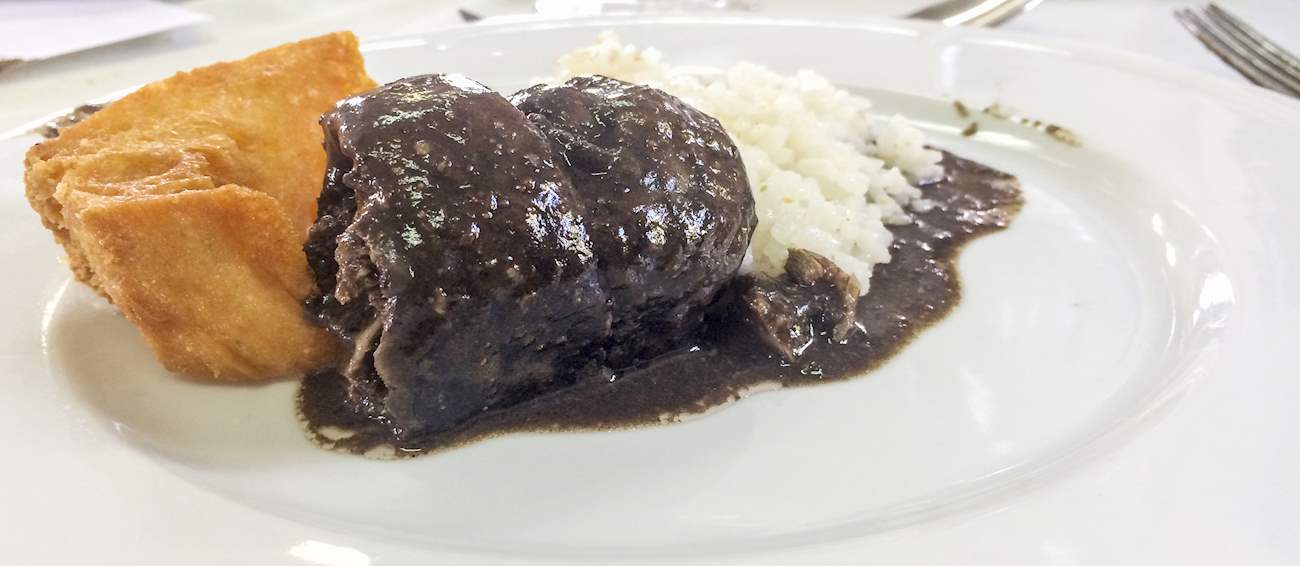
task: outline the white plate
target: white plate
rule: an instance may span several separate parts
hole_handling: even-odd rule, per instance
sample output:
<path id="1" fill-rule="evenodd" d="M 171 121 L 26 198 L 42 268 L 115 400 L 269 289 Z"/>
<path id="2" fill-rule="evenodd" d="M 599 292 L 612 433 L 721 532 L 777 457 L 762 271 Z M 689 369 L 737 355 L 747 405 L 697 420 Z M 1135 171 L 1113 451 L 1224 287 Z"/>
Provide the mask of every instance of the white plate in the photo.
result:
<path id="1" fill-rule="evenodd" d="M 0 473 L 0 544 L 7 564 L 313 564 L 347 566 L 410 564 L 651 560 L 756 563 L 1294 564 L 1299 560 L 1300 380 L 1296 379 L 1300 237 L 1300 105 L 1271 94 L 1117 52 L 1021 35 L 895 22 L 848 25 L 725 20 L 641 19 L 481 26 L 369 44 L 368 66 L 379 81 L 422 72 L 463 72 L 506 91 L 550 70 L 553 57 L 612 27 L 632 42 L 656 45 L 672 62 L 715 66 L 746 58 L 789 72 L 806 66 L 868 93 L 882 112 L 904 112 L 930 131 L 936 144 L 1021 176 L 1028 203 L 1010 230 L 975 241 L 960 257 L 965 299 L 953 314 L 867 379 L 753 397 L 716 414 L 680 425 L 607 433 L 515 435 L 412 461 L 378 462 L 321 451 L 306 442 L 292 415 L 293 383 L 233 387 L 189 382 L 164 374 L 128 322 L 68 276 L 55 247 L 21 196 L 21 155 L 32 138 L 0 141 L 0 229 L 3 233 L 0 442 L 8 452 Z M 942 99 L 954 95 L 978 105 L 993 102 L 1075 129 L 1084 146 L 1069 148 L 1029 129 L 981 117 L 982 133 L 969 140 L 956 135 L 965 124 Z"/>

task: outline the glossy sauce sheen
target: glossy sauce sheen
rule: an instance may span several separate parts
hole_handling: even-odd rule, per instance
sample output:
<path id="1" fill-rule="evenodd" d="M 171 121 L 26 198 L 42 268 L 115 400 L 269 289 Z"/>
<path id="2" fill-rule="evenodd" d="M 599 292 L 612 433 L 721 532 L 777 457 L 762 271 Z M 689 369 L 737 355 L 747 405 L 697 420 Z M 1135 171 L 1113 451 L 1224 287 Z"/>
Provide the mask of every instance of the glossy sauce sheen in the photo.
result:
<path id="1" fill-rule="evenodd" d="M 1022 198 L 1018 182 L 1009 175 L 945 153 L 946 179 L 924 188 L 924 196 L 936 205 L 915 215 L 915 223 L 893 228 L 892 262 L 875 267 L 869 293 L 860 299 L 857 311 L 858 326 L 841 344 L 824 337 L 814 342 L 792 365 L 764 345 L 748 322 L 724 315 L 712 321 L 691 346 L 666 354 L 638 367 L 619 371 L 606 383 L 581 384 L 501 411 L 483 413 L 454 430 L 400 443 L 388 428 L 346 409 L 346 379 L 332 371 L 306 377 L 299 395 L 299 410 L 313 439 L 325 447 L 360 453 L 391 445 L 399 455 L 414 455 L 455 446 L 504 433 L 526 431 L 599 430 L 671 422 L 738 399 L 747 389 L 774 384 L 783 387 L 808 385 L 858 377 L 887 360 L 922 330 L 948 314 L 960 299 L 960 285 L 953 261 L 963 245 L 976 237 L 1006 227 L 1021 207 Z"/>

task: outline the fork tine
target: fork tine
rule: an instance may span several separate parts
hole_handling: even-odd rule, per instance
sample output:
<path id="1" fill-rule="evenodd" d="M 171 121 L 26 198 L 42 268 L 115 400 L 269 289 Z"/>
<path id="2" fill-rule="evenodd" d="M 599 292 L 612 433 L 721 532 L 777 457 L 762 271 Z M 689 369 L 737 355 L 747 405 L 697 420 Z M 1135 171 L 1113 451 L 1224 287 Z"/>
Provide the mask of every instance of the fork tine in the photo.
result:
<path id="1" fill-rule="evenodd" d="M 1261 74 L 1242 62 L 1223 44 L 1216 39 L 1210 32 L 1207 24 L 1201 20 L 1198 14 L 1189 9 L 1177 9 L 1174 13 L 1175 18 L 1201 43 L 1224 62 L 1236 70 L 1253 83 L 1259 86 L 1272 89 L 1283 87 L 1279 83 Z"/>
<path id="2" fill-rule="evenodd" d="M 1204 12 L 1205 18 L 1223 32 L 1230 41 L 1242 46 L 1258 66 L 1267 71 L 1271 71 L 1272 76 L 1289 87 L 1290 91 L 1300 93 L 1300 62 L 1285 49 L 1279 46 L 1226 10 L 1210 2 Z"/>
<path id="3" fill-rule="evenodd" d="M 1175 10 L 1175 17 L 1204 45 L 1222 60 L 1257 85 L 1292 96 L 1300 97 L 1300 88 L 1292 88 L 1277 78 L 1278 72 L 1257 62 L 1238 45 L 1225 39 L 1220 31 L 1194 11 L 1186 9 Z"/>
<path id="4" fill-rule="evenodd" d="M 1269 88 L 1294 96 L 1300 96 L 1300 76 L 1292 72 L 1286 65 L 1280 66 L 1266 59 L 1261 52 L 1253 47 L 1250 42 L 1234 35 L 1227 29 L 1225 24 L 1213 16 L 1206 10 L 1202 10 L 1198 19 L 1203 29 L 1235 56 L 1233 67 L 1244 73 L 1245 68 L 1251 69 L 1256 76 L 1266 76 L 1270 84 Z"/>
<path id="5" fill-rule="evenodd" d="M 1206 9 L 1207 16 L 1245 44 L 1255 46 L 1262 55 L 1278 66 L 1289 70 L 1292 76 L 1300 77 L 1300 58 L 1274 42 L 1233 14 L 1211 2 Z"/>

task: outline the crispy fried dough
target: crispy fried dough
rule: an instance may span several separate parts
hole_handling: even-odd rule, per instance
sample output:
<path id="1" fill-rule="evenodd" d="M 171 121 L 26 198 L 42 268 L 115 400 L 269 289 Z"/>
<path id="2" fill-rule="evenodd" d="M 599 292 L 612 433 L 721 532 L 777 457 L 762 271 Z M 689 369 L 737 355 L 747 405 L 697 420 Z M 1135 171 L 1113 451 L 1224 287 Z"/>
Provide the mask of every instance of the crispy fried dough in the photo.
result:
<path id="1" fill-rule="evenodd" d="M 28 151 L 26 162 L 27 198 L 68 254 L 70 267 L 78 278 L 112 301 L 141 331 L 166 368 L 189 376 L 247 379 L 302 373 L 329 363 L 336 349 L 331 337 L 306 321 L 301 303 L 312 287 L 302 248 L 308 226 L 315 220 L 315 201 L 321 187 L 325 160 L 318 117 L 340 99 L 376 85 L 366 74 L 354 35 L 344 32 L 280 46 L 240 60 L 199 68 L 143 87 Z"/>

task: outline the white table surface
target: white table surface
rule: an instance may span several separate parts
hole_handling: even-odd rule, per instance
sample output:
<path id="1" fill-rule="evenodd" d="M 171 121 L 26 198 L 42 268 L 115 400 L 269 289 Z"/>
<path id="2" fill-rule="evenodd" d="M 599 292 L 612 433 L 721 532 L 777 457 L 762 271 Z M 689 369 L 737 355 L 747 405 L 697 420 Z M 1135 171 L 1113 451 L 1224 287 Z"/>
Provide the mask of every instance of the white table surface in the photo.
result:
<path id="1" fill-rule="evenodd" d="M 176 4 L 212 16 L 207 23 L 43 61 L 29 63 L 0 73 L 0 131 L 7 131 L 82 102 L 221 59 L 236 58 L 279 43 L 340 29 L 352 29 L 365 41 L 386 36 L 424 32 L 462 23 L 456 9 L 464 8 L 489 17 L 531 13 L 533 0 L 378 0 L 367 2 L 348 0 L 190 0 Z M 1175 22 L 1170 11 L 1193 2 L 1164 0 L 1047 0 L 1033 11 L 1004 25 L 1007 29 L 1079 39 L 1147 54 L 1235 80 L 1244 80 L 1202 47 Z M 926 0 L 756 0 L 760 16 L 849 19 L 899 15 L 931 3 Z M 1220 4 L 1231 9 L 1292 50 L 1300 51 L 1300 2 L 1293 0 L 1220 0 Z"/>

